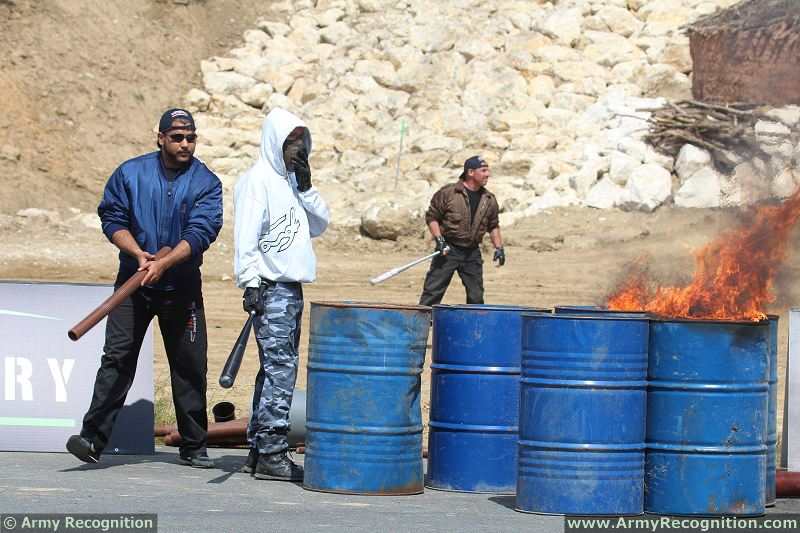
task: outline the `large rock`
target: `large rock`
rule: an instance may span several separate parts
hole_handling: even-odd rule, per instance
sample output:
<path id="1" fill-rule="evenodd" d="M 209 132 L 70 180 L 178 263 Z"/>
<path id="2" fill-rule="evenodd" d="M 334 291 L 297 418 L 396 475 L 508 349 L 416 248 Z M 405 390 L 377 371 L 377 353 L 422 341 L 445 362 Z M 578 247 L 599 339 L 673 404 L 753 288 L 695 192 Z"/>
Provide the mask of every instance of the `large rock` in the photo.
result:
<path id="1" fill-rule="evenodd" d="M 671 66 L 680 72 L 688 75 L 691 71 L 693 65 L 689 46 L 688 37 L 683 36 L 681 37 L 676 37 L 666 42 L 663 48 L 654 54 L 653 62 L 656 63 L 666 64 Z"/>
<path id="2" fill-rule="evenodd" d="M 757 203 L 767 199 L 771 196 L 770 183 L 766 176 L 768 171 L 760 164 L 758 160 L 753 160 L 736 165 L 728 186 L 724 192 L 730 199 L 730 205 L 749 205 Z"/>
<path id="3" fill-rule="evenodd" d="M 505 174 L 516 175 L 522 175 L 527 174 L 531 167 L 532 161 L 531 154 L 511 150 L 503 151 L 503 154 L 498 166 L 499 171 Z"/>
<path id="4" fill-rule="evenodd" d="M 587 206 L 602 209 L 606 209 L 625 204 L 628 200 L 628 191 L 615 183 L 608 177 L 604 177 L 591 187 L 583 203 Z"/>
<path id="5" fill-rule="evenodd" d="M 266 103 L 271 95 L 273 94 L 274 90 L 272 86 L 266 83 L 257 83 L 240 95 L 243 102 L 251 106 L 261 109 Z M 295 86 L 299 83 L 295 82 Z"/>
<path id="6" fill-rule="evenodd" d="M 625 203 L 625 208 L 646 211 L 653 211 L 670 197 L 672 186 L 672 178 L 670 173 L 662 167 L 654 164 L 644 164 L 633 171 L 626 184 L 626 191 L 630 194 Z"/>
<path id="7" fill-rule="evenodd" d="M 764 114 L 788 127 L 796 127 L 800 122 L 800 106 L 788 106 L 769 110 Z"/>
<path id="8" fill-rule="evenodd" d="M 528 94 L 539 101 L 546 105 L 549 105 L 555 92 L 555 80 L 550 76 L 540 75 L 532 78 L 528 84 Z"/>
<path id="9" fill-rule="evenodd" d="M 635 157 L 619 151 L 615 150 L 610 154 L 610 160 L 609 179 L 617 185 L 624 186 L 627 182 L 634 170 L 641 166 L 644 161 L 640 158 Z"/>
<path id="10" fill-rule="evenodd" d="M 796 192 L 800 183 L 800 174 L 794 169 L 790 167 L 786 167 L 772 180 L 771 189 L 772 196 L 779 198 L 787 198 Z"/>
<path id="11" fill-rule="evenodd" d="M 204 84 L 207 91 L 213 94 L 234 95 L 238 93 L 249 89 L 256 84 L 256 80 L 250 77 L 234 72 L 224 71 L 222 72 L 208 72 L 203 75 Z"/>
<path id="12" fill-rule="evenodd" d="M 684 180 L 682 185 L 675 194 L 674 199 L 675 205 L 681 207 L 702 208 L 720 207 L 722 196 L 720 175 L 710 167 L 703 167 Z"/>
<path id="13" fill-rule="evenodd" d="M 383 240 L 381 239 L 395 240 L 402 235 L 410 235 L 416 233 L 420 227 L 420 221 L 414 217 L 412 212 L 409 208 L 394 204 L 382 203 L 369 206 L 362 214 L 360 226 L 362 233 L 374 239 Z"/>
<path id="14" fill-rule="evenodd" d="M 284 36 L 290 33 L 291 29 L 289 26 L 281 22 L 263 20 L 259 20 L 257 23 L 258 27 L 272 37 L 280 36 Z"/>
<path id="15" fill-rule="evenodd" d="M 350 27 L 347 23 L 340 21 L 341 22 L 336 22 L 322 29 L 320 33 L 321 42 L 334 45 L 345 46 L 352 43 L 353 33 Z"/>
<path id="16" fill-rule="evenodd" d="M 605 5 L 598 10 L 595 16 L 599 19 L 603 21 L 609 30 L 624 37 L 629 37 L 640 32 L 645 24 L 641 21 L 626 8 L 610 5 Z"/>
<path id="17" fill-rule="evenodd" d="M 776 144 L 788 138 L 791 134 L 791 129 L 784 124 L 777 122 L 768 122 L 770 121 L 759 120 L 755 125 L 754 129 L 757 139 L 761 143 L 772 144 Z"/>
<path id="18" fill-rule="evenodd" d="M 644 67 L 644 74 L 641 84 L 645 95 L 650 96 L 660 96 L 672 100 L 681 100 L 691 98 L 691 82 L 686 75 L 678 71 L 675 67 L 665 64 L 655 64 Z"/>
<path id="19" fill-rule="evenodd" d="M 368 60 L 362 60 L 356 62 L 354 70 L 355 74 L 367 76 L 371 77 L 380 84 L 387 87 L 391 87 L 396 77 L 396 70 L 394 66 L 390 61 Z"/>
<path id="20" fill-rule="evenodd" d="M 456 35 L 442 21 L 425 25 L 411 25 L 408 30 L 408 40 L 410 45 L 419 50 L 426 53 L 430 53 L 439 52 L 453 48 L 456 40 Z"/>
<path id="21" fill-rule="evenodd" d="M 579 198 L 585 197 L 588 192 L 595 184 L 600 176 L 609 169 L 609 162 L 607 158 L 602 158 L 596 157 L 588 160 L 583 163 L 576 174 L 570 177 L 570 185 L 576 192 Z"/>
<path id="22" fill-rule="evenodd" d="M 562 44 L 570 47 L 577 43 L 581 35 L 582 13 L 580 9 L 573 8 L 571 9 L 556 9 L 542 21 L 537 24 L 537 29 Z"/>
<path id="23" fill-rule="evenodd" d="M 685 144 L 680 150 L 677 158 L 675 162 L 675 169 L 676 173 L 680 178 L 682 183 L 689 179 L 693 175 L 701 169 L 707 167 L 711 164 L 711 154 L 706 150 L 691 144 Z"/>
<path id="24" fill-rule="evenodd" d="M 646 21 L 643 31 L 651 35 L 661 35 L 673 32 L 690 21 L 693 16 L 693 12 L 691 8 L 687 7 L 682 0 L 656 0 L 647 3 L 637 11 L 637 16 Z"/>
<path id="25" fill-rule="evenodd" d="M 586 38 L 593 42 L 584 48 L 584 57 L 600 65 L 608 67 L 612 67 L 619 63 L 634 61 L 645 58 L 645 53 L 631 42 L 627 39 L 617 34 L 608 32 L 587 32 Z"/>
<path id="26" fill-rule="evenodd" d="M 201 111 L 207 111 L 212 97 L 204 91 L 193 87 L 184 97 L 184 101 L 189 109 L 194 112 Z"/>

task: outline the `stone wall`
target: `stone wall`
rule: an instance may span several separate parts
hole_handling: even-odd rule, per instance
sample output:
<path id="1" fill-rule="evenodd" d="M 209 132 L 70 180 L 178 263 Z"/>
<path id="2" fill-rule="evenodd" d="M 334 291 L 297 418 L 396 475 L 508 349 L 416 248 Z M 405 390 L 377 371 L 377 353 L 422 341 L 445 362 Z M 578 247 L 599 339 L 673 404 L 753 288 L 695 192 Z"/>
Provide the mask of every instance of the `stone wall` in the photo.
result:
<path id="1" fill-rule="evenodd" d="M 279 105 L 298 114 L 309 123 L 314 143 L 312 158 L 313 179 L 331 204 L 335 224 L 358 226 L 375 237 L 390 238 L 419 229 L 418 220 L 436 188 L 456 179 L 465 158 L 481 153 L 493 167 L 490 188 L 500 198 L 503 225 L 546 208 L 566 205 L 651 210 L 667 203 L 693 207 L 736 205 L 793 192 L 798 180 L 793 170 L 798 109 L 776 110 L 775 122 L 762 124 L 766 142 L 777 155 L 774 165 L 740 165 L 732 177 L 720 175 L 711 168 L 707 152 L 689 146 L 676 159 L 660 154 L 643 141 L 648 110 L 691 95 L 689 42 L 678 28 L 736 0 L 537 0 L 442 0 L 299 0 L 278 4 L 275 16 L 244 33 L 244 45 L 202 63 L 203 85 L 186 94 L 186 104 L 196 112 L 201 141 L 197 152 L 222 178 L 228 192 L 257 155 L 264 112 Z M 404 127 L 403 150 L 397 162 Z"/>

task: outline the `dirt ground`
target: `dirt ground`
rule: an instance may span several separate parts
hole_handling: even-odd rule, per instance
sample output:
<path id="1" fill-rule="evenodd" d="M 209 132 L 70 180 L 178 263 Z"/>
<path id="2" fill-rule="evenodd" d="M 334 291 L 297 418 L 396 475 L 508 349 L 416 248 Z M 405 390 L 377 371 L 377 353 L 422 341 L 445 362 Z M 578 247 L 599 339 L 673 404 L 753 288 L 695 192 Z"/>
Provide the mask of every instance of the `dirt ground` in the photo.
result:
<path id="1" fill-rule="evenodd" d="M 521 221 L 504 231 L 508 261 L 502 269 L 489 264 L 490 254 L 485 250 L 486 303 L 551 307 L 555 305 L 601 303 L 622 276 L 628 262 L 648 256 L 654 269 L 667 284 L 686 280 L 693 271 L 692 251 L 741 221 L 740 211 L 663 208 L 652 214 L 564 207 Z M 305 286 L 306 309 L 304 319 L 298 387 L 305 388 L 310 302 L 346 300 L 414 304 L 419 296 L 426 267 L 421 265 L 382 284 L 373 287 L 367 280 L 379 273 L 429 252 L 430 244 L 421 228 L 418 236 L 397 241 L 373 241 L 336 225 L 315 242 L 319 265 L 317 282 Z M 22 224 L 0 225 L 0 237 L 4 250 L 0 260 L 0 279 L 29 279 L 111 283 L 116 267 L 116 252 L 98 230 L 79 230 L 63 223 L 56 231 L 44 219 L 31 219 Z M 209 408 L 221 400 L 232 401 L 237 408 L 237 416 L 247 416 L 258 356 L 251 342 L 234 388 L 222 390 L 216 382 L 245 317 L 241 307 L 241 291 L 232 283 L 232 232 L 230 223 L 206 255 L 204 269 L 204 293 L 209 332 Z M 788 308 L 796 305 L 800 298 L 797 286 L 791 282 L 800 276 L 800 257 L 790 256 L 777 283 L 777 301 L 768 311 L 780 315 L 779 420 L 783 411 L 783 384 L 786 357 Z M 158 404 L 169 407 L 170 393 L 168 371 L 163 346 L 157 335 L 155 368 Z M 455 277 L 443 303 L 464 303 L 464 290 Z M 423 378 L 422 404 L 426 421 L 429 403 L 429 353 Z M 164 418 L 171 416 L 168 411 L 159 413 Z"/>

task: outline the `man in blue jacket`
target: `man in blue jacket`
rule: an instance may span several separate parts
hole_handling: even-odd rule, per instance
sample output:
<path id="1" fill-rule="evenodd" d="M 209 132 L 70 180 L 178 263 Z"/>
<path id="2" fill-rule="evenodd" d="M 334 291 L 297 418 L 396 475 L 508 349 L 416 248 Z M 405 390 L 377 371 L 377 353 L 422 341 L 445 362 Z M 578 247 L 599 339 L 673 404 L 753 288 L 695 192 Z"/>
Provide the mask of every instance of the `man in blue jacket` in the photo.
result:
<path id="1" fill-rule="evenodd" d="M 119 250 L 120 267 L 114 287 L 118 287 L 138 271 L 146 272 L 140 288 L 108 315 L 104 351 L 96 379 L 91 404 L 84 418 L 80 435 L 70 436 L 66 449 L 84 462 L 96 463 L 109 440 L 115 419 L 123 405 L 134 378 L 140 347 L 153 316 L 158 318 L 170 368 L 172 389 L 178 428 L 182 438 L 178 462 L 195 467 L 209 468 L 214 466 L 206 451 L 208 422 L 206 408 L 207 340 L 201 284 L 202 255 L 216 238 L 222 226 L 222 188 L 219 179 L 201 162 L 193 157 L 197 138 L 194 120 L 189 111 L 171 108 L 161 116 L 157 143 L 160 150 L 125 161 L 109 178 L 98 210 L 104 233 Z M 156 258 L 155 254 L 165 246 L 172 249 L 165 257 Z"/>

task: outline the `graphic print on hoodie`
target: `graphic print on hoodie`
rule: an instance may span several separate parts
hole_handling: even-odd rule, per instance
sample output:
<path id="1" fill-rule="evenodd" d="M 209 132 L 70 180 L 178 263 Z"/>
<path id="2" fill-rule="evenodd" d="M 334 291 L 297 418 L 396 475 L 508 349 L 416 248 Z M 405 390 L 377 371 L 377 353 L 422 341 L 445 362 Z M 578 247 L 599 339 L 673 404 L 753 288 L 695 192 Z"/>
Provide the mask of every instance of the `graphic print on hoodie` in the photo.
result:
<path id="1" fill-rule="evenodd" d="M 270 225 L 266 234 L 262 235 L 259 244 L 262 253 L 267 253 L 270 249 L 275 248 L 280 252 L 286 250 L 292 243 L 301 225 L 300 221 L 295 217 L 295 207 L 289 209 L 288 220 L 285 214 L 275 222 Z"/>
<path id="2" fill-rule="evenodd" d="M 234 270 L 238 287 L 257 287 L 262 279 L 281 282 L 313 282 L 316 276 L 316 259 L 310 239 L 323 233 L 329 223 L 329 210 L 315 186 L 304 192 L 297 191 L 297 181 L 293 172 L 288 172 L 283 157 L 283 144 L 291 132 L 298 127 L 304 128 L 303 144 L 310 156 L 312 145 L 310 132 L 301 119 L 286 110 L 275 108 L 263 120 L 259 159 L 237 181 L 234 197 L 235 213 L 234 239 L 235 243 Z"/>

